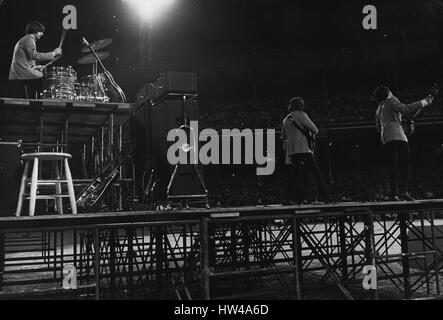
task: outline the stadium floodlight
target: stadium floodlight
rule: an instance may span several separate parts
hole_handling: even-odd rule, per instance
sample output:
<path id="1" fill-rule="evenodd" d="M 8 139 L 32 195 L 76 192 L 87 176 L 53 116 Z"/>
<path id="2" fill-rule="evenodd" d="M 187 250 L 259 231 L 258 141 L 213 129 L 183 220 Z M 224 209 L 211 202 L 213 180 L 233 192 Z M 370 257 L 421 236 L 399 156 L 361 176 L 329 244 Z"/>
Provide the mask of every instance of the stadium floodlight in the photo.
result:
<path id="1" fill-rule="evenodd" d="M 136 11 L 141 19 L 151 21 L 162 14 L 169 7 L 176 1 L 174 0 L 122 0 L 128 3 L 133 6 Z"/>

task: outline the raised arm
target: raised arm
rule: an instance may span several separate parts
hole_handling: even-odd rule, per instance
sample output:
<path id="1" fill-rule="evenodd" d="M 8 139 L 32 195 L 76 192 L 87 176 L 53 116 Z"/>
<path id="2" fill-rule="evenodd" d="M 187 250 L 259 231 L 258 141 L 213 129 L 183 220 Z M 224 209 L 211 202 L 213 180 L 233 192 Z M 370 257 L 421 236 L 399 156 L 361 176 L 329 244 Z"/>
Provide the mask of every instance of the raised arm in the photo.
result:
<path id="1" fill-rule="evenodd" d="M 402 103 L 396 98 L 394 98 L 392 106 L 392 109 L 397 112 L 403 114 L 414 113 L 418 111 L 419 109 L 428 105 L 433 101 L 433 96 L 429 96 L 424 99 L 420 101 L 414 102 L 410 104 L 407 105 Z"/>

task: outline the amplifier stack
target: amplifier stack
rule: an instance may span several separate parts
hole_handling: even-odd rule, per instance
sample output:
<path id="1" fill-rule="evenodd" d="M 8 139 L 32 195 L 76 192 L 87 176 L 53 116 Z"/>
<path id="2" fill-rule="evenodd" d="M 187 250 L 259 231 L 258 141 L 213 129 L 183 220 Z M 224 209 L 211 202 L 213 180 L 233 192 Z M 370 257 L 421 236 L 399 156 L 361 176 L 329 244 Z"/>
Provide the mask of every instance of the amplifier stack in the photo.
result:
<path id="1" fill-rule="evenodd" d="M 163 72 L 154 83 L 145 85 L 139 93 L 139 100 L 143 98 L 144 103 L 135 116 L 135 127 L 139 128 L 136 139 L 145 152 L 145 158 L 136 162 L 145 164 L 143 168 L 138 168 L 138 172 L 154 170 L 156 179 L 157 198 L 164 198 L 165 194 L 169 203 L 179 200 L 194 199 L 199 195 L 206 203 L 207 193 L 198 166 L 188 165 L 173 166 L 169 164 L 167 157 L 167 151 L 173 143 L 166 140 L 170 130 L 177 129 L 191 121 L 199 121 L 197 78 L 196 74 L 181 72 Z M 144 185 L 139 189 L 144 189 L 145 194 L 151 187 Z M 155 179 L 146 178 L 144 180 L 151 181 Z M 186 170 L 187 174 L 180 174 Z"/>

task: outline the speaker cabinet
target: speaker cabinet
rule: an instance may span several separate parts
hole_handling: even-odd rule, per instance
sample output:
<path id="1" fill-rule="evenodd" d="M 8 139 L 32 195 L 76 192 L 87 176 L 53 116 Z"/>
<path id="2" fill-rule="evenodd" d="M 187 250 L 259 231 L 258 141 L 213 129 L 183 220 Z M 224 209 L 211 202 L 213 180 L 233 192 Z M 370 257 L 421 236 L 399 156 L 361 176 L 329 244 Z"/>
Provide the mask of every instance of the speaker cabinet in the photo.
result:
<path id="1" fill-rule="evenodd" d="M 190 121 L 198 121 L 199 117 L 198 103 L 193 101 L 188 101 L 185 103 L 181 101 L 164 101 L 157 105 L 150 107 L 151 121 L 150 120 L 151 126 L 147 128 L 149 139 L 151 142 L 151 154 L 147 156 L 153 163 L 162 164 L 167 164 L 167 152 L 169 148 L 173 143 L 167 141 L 168 134 L 171 130 L 180 128 L 184 123 L 185 114 Z"/>
<path id="2" fill-rule="evenodd" d="M 197 93 L 197 76 L 195 73 L 167 71 L 162 74 L 159 78 L 155 84 L 155 90 L 151 92 L 151 96 L 157 98 L 165 96 L 171 93 L 178 94 L 182 93 L 187 94 Z"/>
<path id="3" fill-rule="evenodd" d="M 142 191 L 147 185 L 143 186 L 150 177 L 145 174 L 150 172 L 151 168 L 155 170 L 156 182 L 158 193 L 165 196 L 167 188 L 174 170 L 174 166 L 170 165 L 167 158 L 167 154 L 169 147 L 175 142 L 168 142 L 167 138 L 169 131 L 180 128 L 185 122 L 185 116 L 191 121 L 199 121 L 199 112 L 198 103 L 194 101 L 165 100 L 157 105 L 152 105 L 148 103 L 137 111 L 132 121 L 132 134 L 138 145 L 135 158 L 137 183 L 137 188 L 138 192 Z M 180 172 L 177 176 L 181 176 Z"/>

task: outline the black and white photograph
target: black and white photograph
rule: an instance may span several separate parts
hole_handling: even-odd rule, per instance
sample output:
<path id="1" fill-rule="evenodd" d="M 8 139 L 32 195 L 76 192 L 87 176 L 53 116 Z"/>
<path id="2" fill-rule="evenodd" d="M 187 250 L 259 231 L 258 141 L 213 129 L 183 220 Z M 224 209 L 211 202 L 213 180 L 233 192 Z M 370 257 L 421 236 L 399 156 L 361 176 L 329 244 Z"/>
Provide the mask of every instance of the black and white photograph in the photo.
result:
<path id="1" fill-rule="evenodd" d="M 0 300 L 76 300 L 149 301 L 165 319 L 252 317 L 267 319 L 310 300 L 443 300 L 443 0 L 89 0 L 0 0 Z"/>

